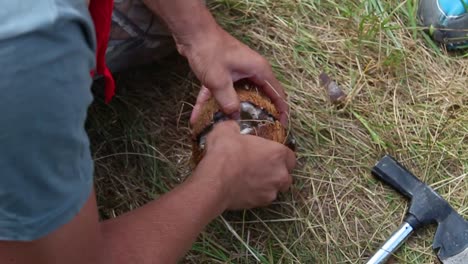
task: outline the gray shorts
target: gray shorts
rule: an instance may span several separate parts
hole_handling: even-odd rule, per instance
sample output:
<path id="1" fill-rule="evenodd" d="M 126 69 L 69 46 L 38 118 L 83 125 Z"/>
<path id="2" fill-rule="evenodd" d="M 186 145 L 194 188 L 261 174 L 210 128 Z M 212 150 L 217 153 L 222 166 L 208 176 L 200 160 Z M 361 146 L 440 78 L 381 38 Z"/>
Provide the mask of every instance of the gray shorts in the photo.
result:
<path id="1" fill-rule="evenodd" d="M 95 67 L 95 31 L 85 0 L 22 0 L 18 1 L 3 1 L 0 10 L 0 132 L 0 240 L 15 241 L 30 241 L 43 237 L 71 220 L 79 212 L 91 193 L 93 182 L 93 165 L 88 138 L 84 126 L 88 107 L 92 101 L 90 71 Z M 136 0 L 116 0 L 110 43 L 107 53 L 107 58 L 110 68 L 115 71 L 153 61 L 174 50 L 171 36 L 142 3 Z"/>
<path id="2" fill-rule="evenodd" d="M 87 200 L 91 192 L 93 183 L 93 163 L 90 152 L 89 142 L 84 126 L 88 107 L 92 101 L 90 72 L 95 64 L 95 35 L 92 22 L 84 0 L 57 1 L 53 0 L 23 0 L 19 1 L 2 1 L 0 12 L 0 88 L 0 240 L 17 241 L 28 241 L 40 238 L 55 230 L 75 217 Z"/>

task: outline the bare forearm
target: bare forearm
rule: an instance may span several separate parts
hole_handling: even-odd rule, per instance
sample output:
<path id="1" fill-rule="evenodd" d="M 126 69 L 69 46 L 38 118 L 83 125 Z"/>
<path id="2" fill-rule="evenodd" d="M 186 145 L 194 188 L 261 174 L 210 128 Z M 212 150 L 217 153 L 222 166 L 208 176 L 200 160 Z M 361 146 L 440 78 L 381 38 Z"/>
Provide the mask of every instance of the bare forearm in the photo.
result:
<path id="1" fill-rule="evenodd" d="M 204 227 L 217 216 L 222 213 L 226 206 L 223 199 L 223 191 L 217 188 L 218 184 L 207 179 L 220 177 L 199 177 L 198 173 L 211 173 L 215 171 L 198 170 L 192 178 L 169 193 L 150 203 L 140 208 L 115 219 L 101 223 L 107 245 L 113 261 L 108 263 L 174 263 L 186 253 Z"/>
<path id="2" fill-rule="evenodd" d="M 91 263 L 110 263 L 114 264 L 127 263 L 161 263 L 166 264 L 175 263 L 184 255 L 203 228 L 214 218 L 226 209 L 233 210 L 252 208 L 269 204 L 277 195 L 279 191 L 287 189 L 292 180 L 289 175 L 295 164 L 294 154 L 284 146 L 255 136 L 241 135 L 239 125 L 234 121 L 226 121 L 216 125 L 206 141 L 206 154 L 193 175 L 184 183 L 169 193 L 141 208 L 114 219 L 99 223 L 95 195 L 93 190 L 83 207 L 72 220 L 44 237 L 28 242 L 0 241 L 0 263 L 28 264 L 33 263 L 68 263 L 72 264 Z"/>

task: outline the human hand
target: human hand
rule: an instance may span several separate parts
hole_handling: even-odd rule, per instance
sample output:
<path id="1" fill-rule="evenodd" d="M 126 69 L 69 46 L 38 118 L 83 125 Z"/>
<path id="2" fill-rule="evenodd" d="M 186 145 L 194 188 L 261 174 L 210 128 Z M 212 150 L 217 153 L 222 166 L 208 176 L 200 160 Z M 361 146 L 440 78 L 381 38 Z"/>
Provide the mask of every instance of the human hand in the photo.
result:
<path id="1" fill-rule="evenodd" d="M 200 114 L 203 104 L 213 95 L 223 111 L 227 114 L 232 114 L 238 112 L 240 105 L 238 97 L 234 89 L 233 83 L 241 79 L 248 79 L 262 89 L 265 94 L 270 98 L 277 108 L 280 113 L 280 122 L 286 125 L 289 111 L 284 90 L 279 82 L 275 77 L 267 60 L 244 44 L 233 37 L 217 25 L 207 28 L 202 33 L 181 37 L 175 37 L 179 53 L 187 58 L 193 71 L 202 84 L 202 87 L 199 93 L 196 104 L 193 109 L 190 121 L 193 124 L 197 119 Z"/>
<path id="2" fill-rule="evenodd" d="M 197 177 L 212 177 L 214 182 L 220 182 L 224 200 L 226 205 L 226 209 L 231 210 L 247 209 L 257 207 L 266 206 L 276 199 L 278 192 L 286 192 L 292 183 L 292 178 L 290 174 L 296 163 L 295 154 L 285 146 L 278 143 L 255 136 L 239 134 L 239 127 L 235 121 L 227 121 L 216 125 L 214 129 L 208 136 L 206 146 L 206 152 L 205 156 L 197 169 L 215 171 L 219 173 L 199 173 Z"/>

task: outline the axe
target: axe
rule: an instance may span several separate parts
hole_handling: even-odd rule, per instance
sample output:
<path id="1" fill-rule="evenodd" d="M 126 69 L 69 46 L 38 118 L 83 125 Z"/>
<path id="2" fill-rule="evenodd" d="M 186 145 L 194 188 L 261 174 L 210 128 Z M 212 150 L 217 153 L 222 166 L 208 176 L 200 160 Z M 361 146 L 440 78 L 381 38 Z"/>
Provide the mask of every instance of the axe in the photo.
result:
<path id="1" fill-rule="evenodd" d="M 388 258 L 398 249 L 415 230 L 429 224 L 437 223 L 437 228 L 433 244 L 433 248 L 437 253 L 439 260 L 445 264 L 468 264 L 468 222 L 453 209 L 442 197 L 426 184 L 422 182 L 403 166 L 390 156 L 386 155 L 376 164 L 372 170 L 372 174 L 392 187 L 409 199 L 411 204 L 403 223 L 369 260 L 367 264 L 385 263 Z"/>

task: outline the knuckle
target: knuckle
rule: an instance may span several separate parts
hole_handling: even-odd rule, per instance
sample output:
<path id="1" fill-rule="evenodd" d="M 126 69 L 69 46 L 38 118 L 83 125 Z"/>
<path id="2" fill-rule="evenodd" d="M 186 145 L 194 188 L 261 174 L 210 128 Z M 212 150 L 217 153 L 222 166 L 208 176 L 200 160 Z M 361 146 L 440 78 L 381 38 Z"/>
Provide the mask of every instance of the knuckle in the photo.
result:
<path id="1" fill-rule="evenodd" d="M 293 156 L 291 160 L 292 160 L 292 164 L 290 165 L 292 165 L 290 169 L 292 170 L 296 168 L 297 164 L 297 158 L 295 154 L 293 154 Z"/>
<path id="2" fill-rule="evenodd" d="M 228 133 L 231 134 L 235 134 L 232 132 L 236 132 L 237 134 L 237 130 L 240 130 L 239 126 L 235 121 L 231 120 L 227 120 L 227 121 L 220 122 L 219 124 L 215 125 L 214 130 L 217 130 L 219 134 L 224 134 Z"/>
<path id="3" fill-rule="evenodd" d="M 229 121 L 223 121 L 225 122 L 221 122 L 215 125 L 214 126 L 211 132 L 210 131 L 207 137 L 207 141 L 217 140 L 217 138 L 221 137 L 227 133 L 231 133 L 229 132 L 232 131 L 232 126 Z"/>
<path id="4" fill-rule="evenodd" d="M 209 133 L 206 140 L 206 144 L 209 148 L 210 147 L 216 146 L 223 143 L 223 140 L 220 140 L 219 137 L 223 134 L 219 132 L 221 131 L 219 130 L 215 129 Z"/>
<path id="5" fill-rule="evenodd" d="M 224 76 L 224 78 L 220 78 L 218 82 L 218 88 L 223 90 L 232 87 L 232 79 L 230 75 L 226 72 L 223 72 Z"/>
<path id="6" fill-rule="evenodd" d="M 276 178 L 279 184 L 282 184 L 280 185 L 287 183 L 289 175 L 289 173 L 285 165 L 283 164 L 280 165 L 282 166 L 275 171 L 277 171 Z"/>
<path id="7" fill-rule="evenodd" d="M 273 202 L 277 199 L 278 193 L 275 191 L 270 192 L 268 195 L 268 199 L 267 197 L 268 204 L 272 203 Z"/>
<path id="8" fill-rule="evenodd" d="M 285 156 L 285 158 L 289 156 L 290 154 L 291 156 L 291 150 L 285 146 L 281 145 L 281 151 L 284 158 Z"/>
<path id="9" fill-rule="evenodd" d="M 290 159 L 296 161 L 296 153 L 288 147 L 284 146 L 285 156 L 285 157 L 290 158 L 292 158 Z"/>
<path id="10" fill-rule="evenodd" d="M 276 144 L 275 155 L 273 155 L 273 156 L 276 162 L 283 164 L 285 163 L 287 155 L 289 154 L 288 151 L 288 149 L 279 144 L 277 146 Z"/>
<path id="11" fill-rule="evenodd" d="M 280 182 L 281 186 L 289 187 L 292 183 L 292 178 L 287 169 L 285 167 L 280 178 Z"/>
<path id="12" fill-rule="evenodd" d="M 241 145 L 234 141 L 239 141 L 240 135 L 236 132 L 240 129 L 235 121 L 224 121 L 214 126 L 213 130 L 208 134 L 207 139 L 207 146 L 216 146 L 222 149 L 227 150 L 238 149 Z"/>
<path id="13" fill-rule="evenodd" d="M 287 176 L 286 182 L 285 180 L 284 187 L 285 189 L 289 189 L 293 183 L 293 179 L 291 175 L 289 173 Z"/>
<path id="14" fill-rule="evenodd" d="M 260 55 L 258 55 L 257 60 L 258 60 L 258 64 L 260 64 L 261 65 L 269 68 L 270 66 L 270 64 L 268 60 L 264 57 Z"/>
<path id="15" fill-rule="evenodd" d="M 228 114 L 229 114 L 233 113 L 237 111 L 239 107 L 237 102 L 233 101 L 234 102 L 231 102 L 223 106 L 223 110 Z"/>
<path id="16" fill-rule="evenodd" d="M 204 82 L 205 82 L 207 87 L 213 91 L 211 92 L 218 92 L 228 88 L 232 86 L 232 79 L 229 73 L 229 71 L 227 71 L 225 66 L 221 65 L 212 65 L 214 66 L 210 70 L 206 72 Z"/>
<path id="17" fill-rule="evenodd" d="M 230 87 L 230 80 L 226 78 L 221 78 L 223 79 L 209 79 L 207 82 L 207 84 L 210 88 L 215 97 L 220 93 L 225 92 L 226 89 Z"/>
<path id="18" fill-rule="evenodd" d="M 259 205 L 262 206 L 267 206 L 269 205 L 277 199 L 277 195 L 278 195 L 276 191 L 270 191 L 268 192 L 263 194 L 263 198 L 260 200 L 259 201 Z"/>

